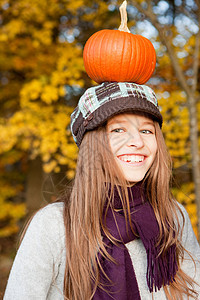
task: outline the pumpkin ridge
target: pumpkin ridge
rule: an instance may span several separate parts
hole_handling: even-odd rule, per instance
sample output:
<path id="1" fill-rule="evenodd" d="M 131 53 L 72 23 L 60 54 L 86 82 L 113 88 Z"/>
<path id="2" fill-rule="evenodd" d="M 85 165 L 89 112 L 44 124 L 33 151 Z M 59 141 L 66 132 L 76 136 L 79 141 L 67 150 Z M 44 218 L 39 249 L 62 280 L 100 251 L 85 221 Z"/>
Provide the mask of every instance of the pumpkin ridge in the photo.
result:
<path id="1" fill-rule="evenodd" d="M 122 72 L 123 74 L 123 68 L 124 70 L 123 66 L 123 62 L 125 53 L 124 52 L 125 47 L 125 43 L 126 39 L 125 38 L 126 36 L 124 32 L 121 36 L 123 40 L 122 49 L 121 54 L 122 52 L 121 56 L 121 60 L 119 68 L 120 67 L 119 77 L 119 81 L 123 81 L 123 76 Z"/>
<path id="2" fill-rule="evenodd" d="M 127 78 L 131 78 L 129 77 L 133 78 L 129 75 L 131 74 L 131 69 L 133 61 L 133 56 L 132 41 L 132 37 L 133 36 L 129 35 L 129 42 L 131 46 L 130 47 L 129 51 L 131 51 L 130 57 L 129 61 L 130 61 L 129 65 L 128 72 L 126 75 Z"/>
<path id="3" fill-rule="evenodd" d="M 151 62 L 148 56 L 149 51 L 148 50 L 150 50 L 149 43 L 147 43 L 147 47 L 145 49 L 146 65 L 145 72 L 146 74 L 147 72 L 146 77 L 144 73 L 142 80 L 145 80 L 145 78 L 148 78 L 150 73 L 150 69 L 151 65 L 150 67 Z M 148 46 L 148 49 L 147 48 Z"/>
<path id="4" fill-rule="evenodd" d="M 121 31 L 117 30 L 111 30 L 110 34 L 109 47 L 105 47 L 105 53 L 108 55 L 105 55 L 105 59 L 107 60 L 105 71 L 106 69 L 106 72 L 104 78 L 107 81 L 120 81 L 120 76 L 119 71 L 121 68 L 121 63 L 123 50 L 121 46 L 121 38 L 122 36 Z M 113 48 L 114 50 L 114 56 L 113 53 Z M 109 64 L 108 62 L 109 60 Z"/>
<path id="5" fill-rule="evenodd" d="M 110 73 L 112 78 L 113 76 L 113 71 L 115 74 L 115 69 L 116 67 L 114 63 L 113 65 L 113 60 L 110 61 L 112 62 L 108 64 L 109 66 L 109 75 Z M 117 30 L 113 30 L 112 45 L 112 49 L 113 51 L 113 47 L 116 43 L 118 35 L 118 31 Z"/>
<path id="6" fill-rule="evenodd" d="M 111 72 L 111 63 L 109 63 L 108 65 L 107 63 L 106 72 L 108 74 L 112 73 Z M 110 41 L 108 37 L 108 40 L 107 45 L 109 45 L 109 49 L 111 49 L 109 52 L 112 51 L 112 45 L 111 41 Z"/>
<path id="7" fill-rule="evenodd" d="M 105 41 L 109 42 L 109 38 L 108 35 L 113 31 L 111 30 L 106 30 L 105 34 L 101 37 L 100 43 L 99 45 L 100 53 L 99 58 L 100 56 L 100 66 L 101 80 L 100 82 L 108 81 L 108 77 L 107 73 L 105 60 L 104 51 L 103 52 L 103 56 L 102 53 L 102 43 L 104 46 Z M 106 46 L 105 48 L 107 49 Z M 107 38 L 108 36 L 108 40 Z"/>
<path id="8" fill-rule="evenodd" d="M 138 41 L 139 39 L 140 49 L 140 62 L 142 61 L 142 65 L 141 63 L 139 64 L 139 68 L 138 73 L 136 79 L 138 84 L 143 84 L 143 80 L 142 79 L 145 69 L 146 66 L 145 66 L 147 58 L 146 60 L 145 49 L 146 43 L 145 45 L 144 37 L 139 35 L 137 35 Z"/>
<path id="9" fill-rule="evenodd" d="M 94 62 L 95 78 L 96 78 L 98 83 L 102 83 L 100 82 L 104 81 L 104 75 L 102 67 L 102 63 L 101 46 L 103 42 L 105 35 L 106 37 L 107 31 L 108 30 L 102 30 L 98 36 L 98 44 L 97 42 L 98 48 L 97 46 L 93 54 L 93 58 L 96 58 L 97 60 L 97 61 L 94 59 L 95 64 Z M 97 62 L 98 60 L 98 64 L 97 66 Z"/>
<path id="10" fill-rule="evenodd" d="M 129 33 L 129 36 L 126 37 L 128 37 L 127 40 L 127 44 L 129 51 L 128 50 L 129 56 L 127 60 L 128 62 L 127 61 L 128 66 L 126 74 L 126 78 L 130 78 L 129 74 L 133 63 L 133 50 L 131 46 L 132 45 L 131 40 L 132 36 L 131 38 L 132 33 Z"/>
<path id="11" fill-rule="evenodd" d="M 144 59 L 143 55 L 144 51 L 142 43 L 140 39 L 140 37 L 139 39 L 137 34 L 137 59 L 138 63 L 137 65 L 137 69 L 135 73 L 135 76 L 136 80 L 135 78 L 136 82 L 141 75 L 141 69 L 144 64 Z"/>
<path id="12" fill-rule="evenodd" d="M 95 54 L 98 50 L 98 46 L 97 48 L 98 42 L 96 45 L 96 40 L 100 39 L 99 38 L 99 34 L 98 33 L 93 41 L 92 39 L 92 58 L 93 60 L 91 64 L 92 66 L 92 71 L 94 75 L 95 81 L 98 80 L 98 75 L 96 70 L 97 66 L 97 64 L 99 64 L 98 60 L 98 56 L 95 55 Z"/>
<path id="13" fill-rule="evenodd" d="M 121 78 L 122 63 L 123 59 L 124 47 L 124 43 L 121 42 L 123 41 L 125 32 L 122 33 L 122 31 L 116 30 L 115 37 L 116 35 L 116 43 L 115 41 L 117 48 L 117 53 L 115 58 L 115 62 L 112 71 L 112 80 L 115 81 L 124 81 Z"/>
<path id="14" fill-rule="evenodd" d="M 137 83 L 137 78 L 139 75 L 140 67 L 141 61 L 140 57 L 141 53 L 140 46 L 138 42 L 138 35 L 134 35 L 134 39 L 132 36 L 132 43 L 133 41 L 132 47 L 134 50 L 134 54 L 135 58 L 134 63 L 135 64 L 133 68 L 132 77 L 131 75 L 131 79 L 132 81 L 134 77 L 134 82 Z"/>
<path id="15" fill-rule="evenodd" d="M 136 52 L 134 47 L 135 41 L 132 36 L 130 36 L 131 48 L 131 52 L 132 54 L 131 59 L 131 63 L 129 75 L 130 80 L 131 82 L 134 75 L 135 69 L 133 66 L 134 64 L 134 56 Z"/>
<path id="16" fill-rule="evenodd" d="M 146 82 L 149 80 L 154 71 L 156 62 L 155 52 L 154 51 L 154 55 L 153 59 L 152 59 L 148 57 L 148 71 L 146 75 L 143 80 Z M 153 49 L 152 48 L 152 43 L 148 40 L 147 39 L 148 45 L 148 51 L 149 49 L 148 54 L 150 51 L 153 52 L 150 50 L 155 50 Z"/>
<path id="17" fill-rule="evenodd" d="M 83 54 L 84 64 L 86 71 L 90 77 L 92 73 L 92 76 L 94 76 L 93 72 L 92 67 L 93 64 L 91 64 L 89 63 L 90 57 L 91 56 L 90 53 L 92 46 L 90 42 L 89 40 L 88 43 L 85 45 Z"/>
<path id="18" fill-rule="evenodd" d="M 94 72 L 93 67 L 94 65 L 92 60 L 92 63 L 89 63 L 90 60 L 94 58 L 91 55 L 91 51 L 93 52 L 94 45 L 93 41 L 94 41 L 97 35 L 97 33 L 93 34 L 95 35 L 92 35 L 85 45 L 83 54 L 84 64 L 86 71 L 88 74 L 90 78 L 96 77 Z"/>
<path id="19" fill-rule="evenodd" d="M 93 68 L 95 76 L 95 81 L 98 81 L 96 82 L 101 83 L 103 81 L 104 75 L 102 71 L 102 67 L 101 52 L 101 47 L 104 37 L 107 33 L 107 30 L 102 30 L 98 32 L 97 39 L 98 42 L 97 43 L 93 41 L 93 56 L 92 54 L 93 60 Z"/>
<path id="20" fill-rule="evenodd" d="M 111 55 L 112 57 L 112 43 L 114 34 L 113 30 L 110 30 L 109 34 L 107 33 L 104 37 L 103 43 L 103 47 L 101 47 L 101 48 L 103 55 L 101 55 L 101 69 L 103 74 L 102 79 L 103 77 L 103 81 L 110 81 L 110 77 L 109 77 L 111 73 L 110 72 L 110 62 L 109 65 L 106 61 Z"/>
<path id="21" fill-rule="evenodd" d="M 131 68 L 132 68 L 130 77 L 131 81 L 132 81 L 135 76 L 136 73 L 137 75 L 138 63 L 139 62 L 138 59 L 137 42 L 136 35 L 132 35 L 134 36 L 131 36 L 131 46 L 133 59 L 132 60 Z M 135 79 L 134 80 L 135 82 Z"/>
<path id="22" fill-rule="evenodd" d="M 146 58 L 147 66 L 142 79 L 144 83 L 145 82 L 148 81 L 151 76 L 153 72 L 152 71 L 152 65 L 153 59 L 152 61 L 151 56 L 149 59 L 149 55 L 148 55 L 151 49 L 152 49 L 152 45 L 150 41 L 147 38 L 147 42 L 146 45 L 148 45 L 145 49 L 145 54 Z"/>
<path id="23" fill-rule="evenodd" d="M 123 63 L 122 67 L 123 75 L 122 74 L 123 78 L 123 81 L 126 81 L 126 77 L 127 78 L 129 77 L 127 76 L 129 72 L 131 62 L 130 57 L 131 59 L 130 50 L 131 47 L 129 47 L 131 43 L 130 40 L 130 33 L 127 33 L 126 36 L 124 34 L 124 41 L 123 56 Z M 125 52 L 124 49 L 125 49 L 126 49 Z M 131 51 L 132 53 L 132 48 Z M 128 49 L 128 51 L 126 50 Z"/>
<path id="24" fill-rule="evenodd" d="M 139 83 L 139 84 L 143 83 L 143 78 L 145 70 L 146 72 L 146 67 L 147 59 L 146 50 L 145 43 L 143 38 L 137 37 L 139 38 L 141 43 L 143 44 L 141 48 L 142 48 L 143 54 L 142 62 L 140 70 L 140 73 L 138 75 L 137 80 Z"/>

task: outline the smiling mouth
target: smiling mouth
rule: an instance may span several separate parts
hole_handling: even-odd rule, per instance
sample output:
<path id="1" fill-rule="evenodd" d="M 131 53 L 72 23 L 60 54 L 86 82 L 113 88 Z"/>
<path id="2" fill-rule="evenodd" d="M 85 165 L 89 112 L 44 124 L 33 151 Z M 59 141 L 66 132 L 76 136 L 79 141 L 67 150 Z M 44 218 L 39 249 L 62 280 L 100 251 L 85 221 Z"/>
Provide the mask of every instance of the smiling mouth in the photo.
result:
<path id="1" fill-rule="evenodd" d="M 117 158 L 124 162 L 129 163 L 139 163 L 144 161 L 145 160 L 145 156 L 141 155 L 119 155 L 121 156 L 117 156 Z"/>

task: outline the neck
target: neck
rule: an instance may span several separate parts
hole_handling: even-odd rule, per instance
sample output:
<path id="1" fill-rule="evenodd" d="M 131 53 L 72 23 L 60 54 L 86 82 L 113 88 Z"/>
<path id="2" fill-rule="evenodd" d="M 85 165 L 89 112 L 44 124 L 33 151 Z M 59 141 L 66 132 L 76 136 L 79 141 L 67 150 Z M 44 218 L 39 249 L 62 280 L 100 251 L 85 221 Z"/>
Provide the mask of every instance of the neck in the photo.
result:
<path id="1" fill-rule="evenodd" d="M 125 186 L 125 190 L 124 190 L 122 185 L 114 185 L 113 193 L 114 201 L 114 206 L 117 208 L 122 208 L 122 202 L 124 202 L 125 191 L 127 188 L 129 204 L 132 206 L 133 206 L 144 203 L 146 201 L 145 192 L 145 187 L 143 183 L 143 181 L 132 184 L 133 185 L 127 186 Z M 108 198 L 110 198 L 111 194 L 111 184 L 109 184 L 108 187 Z"/>

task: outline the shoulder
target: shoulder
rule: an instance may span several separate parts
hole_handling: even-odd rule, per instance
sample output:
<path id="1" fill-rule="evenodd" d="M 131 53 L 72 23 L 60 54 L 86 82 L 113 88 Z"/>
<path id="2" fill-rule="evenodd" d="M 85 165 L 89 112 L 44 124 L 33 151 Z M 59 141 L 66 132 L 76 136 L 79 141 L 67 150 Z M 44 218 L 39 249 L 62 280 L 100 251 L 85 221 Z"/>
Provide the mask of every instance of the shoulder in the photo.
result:
<path id="1" fill-rule="evenodd" d="M 33 217 L 28 227 L 24 237 L 21 245 L 21 249 L 28 245 L 35 245 L 40 244 L 45 248 L 48 246 L 51 252 L 55 253 L 56 250 L 59 251 L 60 247 L 64 247 L 65 241 L 65 231 L 63 213 L 64 207 L 64 203 L 58 202 L 56 203 L 48 204 L 47 206 L 39 210 Z"/>
<path id="2" fill-rule="evenodd" d="M 188 214 L 185 208 L 181 203 L 176 200 L 174 200 L 178 206 L 181 212 L 183 213 L 184 217 L 188 217 Z"/>
<path id="3" fill-rule="evenodd" d="M 52 231 L 50 230 L 56 231 L 60 230 L 63 228 L 64 224 L 63 212 L 64 208 L 64 203 L 60 202 L 58 202 L 56 203 L 48 204 L 48 205 L 42 208 L 38 211 L 36 212 L 31 221 L 29 227 L 33 228 L 32 227 L 44 229 L 47 231 Z"/>
<path id="4" fill-rule="evenodd" d="M 176 211 L 178 218 L 179 224 L 181 228 L 182 230 L 183 228 L 183 234 L 186 232 L 184 231 L 193 230 L 191 224 L 189 216 L 186 209 L 185 208 L 182 204 L 177 201 L 176 200 L 177 207 L 177 211 Z"/>
<path id="5" fill-rule="evenodd" d="M 180 209 L 180 211 L 178 211 L 178 215 L 180 224 L 182 231 L 181 240 L 182 244 L 186 250 L 187 250 L 195 256 L 200 260 L 200 247 L 193 230 L 189 216 L 186 210 L 183 205 L 177 202 L 178 206 Z"/>
<path id="6" fill-rule="evenodd" d="M 181 266 L 182 270 L 192 278 L 193 278 L 198 285 L 198 287 L 195 283 L 195 288 L 199 293 L 200 281 L 200 246 L 194 233 L 190 220 L 189 216 L 185 208 L 179 202 L 178 205 L 184 217 L 184 221 L 183 221 L 181 241 L 182 245 L 184 248 L 184 258 L 181 262 Z"/>
<path id="7" fill-rule="evenodd" d="M 64 225 L 64 219 L 63 215 L 64 207 L 64 203 L 62 202 L 55 202 L 57 203 L 52 203 L 40 209 L 34 216 L 29 226 L 33 225 L 31 226 L 41 227 L 41 229 L 45 229 L 47 233 L 48 232 L 50 233 L 52 232 L 54 233 L 59 231 L 63 231 Z"/>
<path id="8" fill-rule="evenodd" d="M 176 212 L 178 219 L 179 224 L 182 229 L 183 227 L 183 229 L 187 227 L 190 222 L 190 219 L 186 209 L 185 208 L 182 204 L 175 200 L 177 207 Z"/>
<path id="9" fill-rule="evenodd" d="M 64 203 L 62 202 L 57 202 L 49 204 L 48 205 L 42 208 L 38 211 L 36 213 L 34 216 L 32 221 L 38 222 L 36 221 L 50 222 L 54 222 L 58 220 L 63 220 L 63 215 Z"/>
<path id="10" fill-rule="evenodd" d="M 63 217 L 63 211 L 64 203 L 55 203 L 48 205 L 37 212 L 32 219 L 27 229 L 17 253 L 10 273 L 5 295 L 5 299 L 51 299 L 48 298 L 50 287 L 57 295 L 53 298 L 60 299 L 57 290 L 52 287 L 54 282 L 58 290 L 62 288 L 63 276 L 65 269 L 65 235 Z"/>

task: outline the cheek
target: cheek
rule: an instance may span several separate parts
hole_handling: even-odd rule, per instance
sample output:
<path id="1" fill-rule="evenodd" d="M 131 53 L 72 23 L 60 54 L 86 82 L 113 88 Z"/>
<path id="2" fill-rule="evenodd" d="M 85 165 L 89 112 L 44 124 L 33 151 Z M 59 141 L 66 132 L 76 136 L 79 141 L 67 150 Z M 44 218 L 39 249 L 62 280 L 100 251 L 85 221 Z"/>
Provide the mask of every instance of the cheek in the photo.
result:
<path id="1" fill-rule="evenodd" d="M 115 136 L 111 136 L 110 138 L 109 136 L 109 142 L 111 150 L 113 154 L 117 151 L 117 147 L 119 143 L 119 139 Z"/>
<path id="2" fill-rule="evenodd" d="M 115 141 L 111 140 L 110 143 L 110 149 L 112 154 L 115 155 L 117 151 L 117 149 Z"/>
<path id="3" fill-rule="evenodd" d="M 108 136 L 109 146 L 109 152 L 110 150 L 112 154 L 114 154 L 116 150 L 115 149 L 115 140 L 113 138 L 113 136 L 112 138 L 109 134 Z"/>
<path id="4" fill-rule="evenodd" d="M 115 154 L 127 143 L 128 137 L 124 135 L 123 136 L 115 135 L 117 136 L 112 136 L 109 140 L 111 149 L 114 154 Z"/>
<path id="5" fill-rule="evenodd" d="M 156 138 L 154 138 L 154 140 L 152 142 L 151 151 L 153 155 L 154 153 L 154 157 L 155 156 L 157 152 L 157 147 L 158 149 L 157 144 Z"/>
<path id="6" fill-rule="evenodd" d="M 152 155 L 150 156 L 155 156 L 157 152 L 157 141 L 155 136 L 150 137 L 152 138 L 144 138 L 144 141 L 143 139 L 146 148 L 148 148 L 149 152 Z"/>

